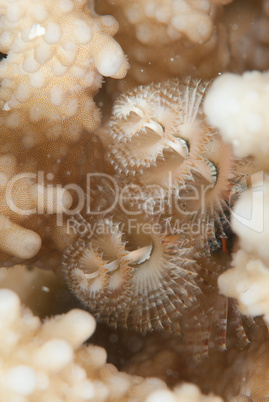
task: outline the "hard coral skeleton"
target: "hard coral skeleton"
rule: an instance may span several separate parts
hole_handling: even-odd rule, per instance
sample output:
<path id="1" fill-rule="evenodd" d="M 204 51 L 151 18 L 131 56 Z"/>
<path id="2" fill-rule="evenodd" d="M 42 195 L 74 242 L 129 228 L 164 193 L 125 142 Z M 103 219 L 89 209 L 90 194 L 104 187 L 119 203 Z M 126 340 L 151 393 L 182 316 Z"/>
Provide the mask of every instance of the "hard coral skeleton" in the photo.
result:
<path id="1" fill-rule="evenodd" d="M 100 123 L 100 113 L 92 98 L 101 86 L 103 75 L 121 79 L 126 73 L 128 65 L 125 55 L 117 42 L 113 38 L 119 26 L 113 17 L 98 15 L 94 10 L 94 3 L 90 2 L 87 7 L 86 1 L 18 1 L 14 4 L 3 0 L 0 4 L 1 19 L 0 24 L 0 50 L 8 55 L 2 59 L 0 67 L 1 83 L 0 96 L 1 114 L 1 157 L 0 179 L 1 193 L 0 262 L 13 263 L 33 259 L 42 259 L 42 255 L 47 254 L 46 265 L 55 266 L 61 260 L 58 253 L 62 251 L 70 241 L 65 229 L 65 222 L 60 225 L 55 217 L 65 212 L 76 202 L 75 193 L 62 187 L 68 184 L 86 186 L 84 178 L 87 172 L 91 172 L 94 161 L 92 156 L 90 131 L 94 130 Z M 99 153 L 97 145 L 94 154 Z"/>
<path id="2" fill-rule="evenodd" d="M 128 55 L 131 67 L 126 79 L 116 83 L 111 83 L 112 88 L 117 87 L 121 92 L 139 85 L 144 85 L 177 77 L 192 76 L 207 79 L 224 70 L 230 62 L 228 30 L 220 17 L 223 11 L 223 5 L 231 1 L 200 0 L 196 1 L 190 0 L 171 0 L 163 1 L 139 0 L 135 1 L 129 0 L 102 0 L 97 3 L 97 8 L 100 13 L 108 12 L 116 17 L 120 25 L 117 39 L 124 50 Z"/>
<path id="3" fill-rule="evenodd" d="M 4 401 L 9 401 L 18 399 L 31 402 L 39 399 L 73 401 L 81 402 L 86 401 L 115 401 L 120 399 L 127 402 L 131 398 L 145 399 L 155 388 L 166 389 L 165 383 L 157 379 L 145 380 L 138 377 L 134 378 L 125 373 L 121 373 L 113 366 L 106 363 L 107 356 L 104 349 L 93 345 L 82 345 L 84 341 L 92 335 L 95 329 L 95 320 L 90 314 L 82 310 L 74 309 L 65 314 L 56 316 L 41 323 L 40 319 L 32 314 L 30 310 L 21 305 L 18 296 L 9 289 L 0 289 L 1 374 L 0 398 Z"/>

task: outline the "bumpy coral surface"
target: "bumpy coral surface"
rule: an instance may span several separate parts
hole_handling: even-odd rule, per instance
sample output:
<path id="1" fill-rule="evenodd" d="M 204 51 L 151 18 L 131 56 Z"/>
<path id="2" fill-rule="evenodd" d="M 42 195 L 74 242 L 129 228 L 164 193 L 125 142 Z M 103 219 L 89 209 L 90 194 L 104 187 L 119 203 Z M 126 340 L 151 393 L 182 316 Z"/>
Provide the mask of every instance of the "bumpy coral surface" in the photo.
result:
<path id="1" fill-rule="evenodd" d="M 238 299 L 241 311 L 251 316 L 264 315 L 265 321 L 268 322 L 267 300 L 268 288 L 268 229 L 269 225 L 268 202 L 269 186 L 268 175 L 261 171 L 251 177 L 248 190 L 241 195 L 233 210 L 231 222 L 233 230 L 239 237 L 238 245 L 241 249 L 235 254 L 232 268 L 219 277 L 220 290 L 228 296 Z M 245 73 L 241 76 L 232 74 L 226 74 L 216 80 L 208 93 L 205 103 L 205 111 L 211 123 L 217 125 L 224 139 L 232 144 L 235 153 L 239 156 L 252 155 L 257 168 L 262 168 L 268 173 L 268 119 L 266 107 L 268 94 L 267 83 L 269 74 L 256 71 Z M 259 98 L 261 103 L 256 102 Z"/>
<path id="2" fill-rule="evenodd" d="M 117 39 L 129 56 L 131 67 L 127 77 L 127 81 L 119 83 L 121 90 L 141 84 L 148 84 L 153 81 L 160 81 L 168 78 L 188 75 L 208 78 L 225 69 L 229 61 L 228 37 L 226 28 L 220 21 L 219 15 L 221 14 L 222 4 L 229 3 L 225 1 L 194 1 L 176 0 L 162 1 L 140 0 L 136 1 L 128 0 L 106 1 L 102 0 L 98 4 L 98 10 L 103 13 L 106 9 L 118 19 L 120 28 Z"/>
<path id="3" fill-rule="evenodd" d="M 230 269 L 219 277 L 219 283 L 220 291 L 230 297 L 238 299 L 240 308 L 243 313 L 247 315 L 255 316 L 264 315 L 265 322 L 269 322 L 268 299 L 269 277 L 269 272 L 268 267 L 262 261 L 257 258 L 256 259 L 242 250 L 240 250 L 235 255 L 233 262 L 234 268 Z"/>
<path id="4" fill-rule="evenodd" d="M 215 80 L 209 92 L 205 102 L 205 111 L 209 122 L 219 128 L 224 140 L 232 144 L 235 153 L 238 157 L 242 157 L 251 155 L 256 158 L 256 162 L 262 169 L 269 169 L 268 130 L 268 119 L 267 106 L 269 97 L 268 90 L 269 75 L 268 72 L 263 73 L 256 71 L 244 73 L 242 76 L 229 73 L 223 75 Z"/>
<path id="5" fill-rule="evenodd" d="M 239 307 L 244 314 L 255 316 L 263 315 L 266 323 L 268 324 L 268 298 L 269 276 L 268 264 L 269 260 L 268 255 L 268 234 L 269 220 L 268 201 L 269 187 L 268 176 L 263 177 L 262 173 L 258 174 L 263 180 L 243 193 L 234 208 L 232 219 L 232 228 L 239 237 L 239 245 L 241 248 L 235 255 L 232 263 L 233 267 L 219 277 L 219 286 L 222 293 L 230 297 L 236 298 L 239 302 Z"/>
<path id="6" fill-rule="evenodd" d="M 166 390 L 161 391 L 157 391 L 149 396 L 146 400 L 146 402 L 160 402 L 164 401 L 171 402 L 182 402 L 186 401 L 193 402 L 223 402 L 222 398 L 214 396 L 206 396 L 202 395 L 198 387 L 192 384 L 185 384 L 175 388 L 174 392 Z"/>
<path id="7" fill-rule="evenodd" d="M 154 43 L 157 37 L 162 43 L 166 43 L 173 39 L 178 39 L 184 36 L 193 42 L 206 42 L 212 34 L 213 29 L 213 25 L 209 15 L 212 7 L 209 1 L 204 2 L 170 1 L 164 4 L 160 1 L 154 3 L 149 1 L 141 2 L 135 2 L 128 1 L 126 2 L 120 1 L 110 1 L 114 5 L 121 5 L 124 11 L 124 14 L 130 23 L 135 25 L 136 36 L 141 42 L 148 43 Z M 161 26 L 163 29 L 159 29 Z"/>
<path id="8" fill-rule="evenodd" d="M 240 196 L 240 197 L 234 208 L 231 222 L 233 230 L 238 236 L 240 240 L 239 243 L 242 248 L 246 251 L 261 258 L 264 262 L 269 263 L 268 239 L 269 233 L 269 176 L 261 171 L 252 176 L 252 186 Z"/>
<path id="9" fill-rule="evenodd" d="M 2 86 L 1 91 L 2 109 L 11 113 L 5 113 L 5 124 L 8 128 L 21 130 L 27 121 L 27 126 L 24 141 L 30 144 L 39 137 L 42 142 L 42 136 L 54 140 L 59 136 L 64 136 L 67 141 L 78 137 L 82 128 L 93 129 L 100 123 L 98 110 L 92 100 L 93 96 L 100 87 L 102 80 L 102 75 L 121 78 L 125 75 L 127 65 L 125 57 L 119 45 L 112 38 L 118 29 L 118 25 L 114 18 L 108 16 L 100 17 L 94 11 L 92 2 L 90 11 L 86 6 L 86 2 L 73 1 L 61 2 L 44 1 L 39 3 L 18 1 L 14 5 L 4 1 L 1 5 L 1 43 L 0 48 L 3 53 L 8 53 L 8 57 L 1 62 L 1 70 Z M 35 133 L 37 121 L 39 125 L 39 132 Z M 32 123 L 30 128 L 28 121 Z"/>
<path id="10" fill-rule="evenodd" d="M 100 123 L 100 113 L 92 98 L 101 86 L 103 75 L 121 79 L 127 71 L 127 61 L 119 45 L 112 37 L 118 29 L 118 25 L 113 17 L 99 15 L 95 13 L 92 2 L 87 8 L 86 2 L 74 1 L 42 1 L 37 3 L 30 1 L 19 1 L 12 3 L 3 0 L 0 5 L 1 18 L 0 25 L 0 50 L 8 56 L 2 59 L 0 66 L 1 87 L 0 92 L 1 111 L 0 115 L 1 127 L 0 183 L 1 191 L 0 225 L 1 229 L 0 262 L 8 260 L 18 261 L 29 260 L 39 254 L 39 258 L 49 249 L 54 248 L 55 252 L 51 254 L 51 265 L 56 265 L 57 256 L 53 255 L 65 247 L 69 237 L 64 233 L 63 222 L 56 222 L 55 215 L 60 216 L 75 203 L 79 195 L 77 186 L 86 187 L 86 173 L 92 171 L 93 161 L 92 155 L 98 153 L 98 147 L 93 151 L 90 144 L 92 140 L 88 131 L 95 129 Z M 62 187 L 70 183 L 68 190 Z"/>
<path id="11" fill-rule="evenodd" d="M 18 400 L 23 401 L 49 400 L 76 401 L 109 401 L 124 400 L 129 401 L 132 397 L 143 401 L 150 392 L 158 388 L 166 388 L 164 383 L 157 379 L 144 380 L 138 377 L 132 377 L 123 373 L 119 373 L 115 367 L 106 363 L 106 353 L 104 349 L 92 345 L 82 346 L 83 342 L 94 333 L 95 325 L 95 320 L 89 313 L 77 309 L 71 310 L 67 314 L 48 319 L 42 324 L 39 318 L 32 315 L 30 310 L 21 306 L 18 296 L 9 289 L 0 289 L 0 301 L 1 345 L 0 349 L 1 361 L 1 383 L 0 396 L 2 401 Z"/>

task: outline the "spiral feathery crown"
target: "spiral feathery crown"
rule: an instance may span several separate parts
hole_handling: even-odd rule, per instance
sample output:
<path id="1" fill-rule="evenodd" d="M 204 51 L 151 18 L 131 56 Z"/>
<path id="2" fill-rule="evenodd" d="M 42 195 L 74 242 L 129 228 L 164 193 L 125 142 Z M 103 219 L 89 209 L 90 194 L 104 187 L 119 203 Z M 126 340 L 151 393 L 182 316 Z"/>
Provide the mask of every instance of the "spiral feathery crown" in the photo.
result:
<path id="1" fill-rule="evenodd" d="M 122 326 L 136 329 L 143 332 L 155 329 L 166 329 L 172 332 L 179 332 L 179 319 L 184 309 L 190 306 L 200 292 L 197 282 L 197 275 L 194 269 L 194 262 L 191 258 L 191 249 L 187 247 L 187 243 L 181 235 L 173 236 L 164 233 L 156 234 L 152 228 L 146 233 L 137 234 L 136 230 L 130 231 L 128 227 L 107 218 L 95 222 L 95 233 L 86 233 L 65 251 L 64 262 L 67 277 L 73 291 L 102 321 L 114 326 Z"/>
<path id="2" fill-rule="evenodd" d="M 221 227 L 221 220 L 227 220 L 226 213 L 234 202 L 237 196 L 246 186 L 246 177 L 248 170 L 248 162 L 244 160 L 239 161 L 234 157 L 231 147 L 223 142 L 218 132 L 207 123 L 203 110 L 204 97 L 209 83 L 191 79 L 181 81 L 173 80 L 138 88 L 121 95 L 115 103 L 107 128 L 109 143 L 108 157 L 116 172 L 118 180 L 124 184 L 131 182 L 139 186 L 139 197 L 135 197 L 131 189 L 129 194 L 131 200 L 138 199 L 137 208 L 149 212 L 157 209 L 154 203 L 154 188 L 158 187 L 162 197 L 170 198 L 169 191 L 176 198 L 184 215 L 192 215 L 193 219 L 203 219 L 213 226 L 215 218 Z M 147 201 L 150 197 L 153 200 L 151 204 Z"/>
<path id="3" fill-rule="evenodd" d="M 64 253 L 64 272 L 71 290 L 97 316 L 98 320 L 114 327 L 125 327 L 140 331 L 163 330 L 173 333 L 180 333 L 197 356 L 207 354 L 210 338 L 223 349 L 226 345 L 226 332 L 228 313 L 232 315 L 239 336 L 244 344 L 248 342 L 236 303 L 218 294 L 217 279 L 224 268 L 213 262 L 210 256 L 210 241 L 212 237 L 216 240 L 215 226 L 220 227 L 220 233 L 224 236 L 222 221 L 228 221 L 228 211 L 237 195 L 245 186 L 245 178 L 249 169 L 247 161 L 237 161 L 228 145 L 223 143 L 218 132 L 207 123 L 202 108 L 204 95 L 209 84 L 189 79 L 182 82 L 175 80 L 138 88 L 120 96 L 115 103 L 110 120 L 102 131 L 106 152 L 106 158 L 112 165 L 119 192 L 124 192 L 125 211 L 119 204 L 109 215 L 101 212 L 97 218 L 85 215 L 76 217 L 78 224 L 82 221 L 85 227 L 89 226 L 89 231 L 80 236 Z M 189 226 L 200 221 L 212 226 L 211 232 L 202 230 L 197 234 Z M 155 188 L 161 189 L 165 200 L 156 201 Z M 106 198 L 113 197 L 113 191 L 107 192 L 103 188 L 102 197 Z"/>

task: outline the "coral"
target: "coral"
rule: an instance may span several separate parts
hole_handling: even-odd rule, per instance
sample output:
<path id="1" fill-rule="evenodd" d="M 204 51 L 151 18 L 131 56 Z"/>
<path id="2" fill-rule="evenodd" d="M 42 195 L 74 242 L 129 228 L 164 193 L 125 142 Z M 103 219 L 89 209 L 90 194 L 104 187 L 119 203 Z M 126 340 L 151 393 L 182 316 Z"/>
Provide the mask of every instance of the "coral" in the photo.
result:
<path id="1" fill-rule="evenodd" d="M 231 222 L 234 231 L 238 236 L 240 240 L 239 241 L 240 246 L 247 252 L 259 257 L 267 263 L 269 263 L 268 238 L 269 234 L 269 176 L 260 172 L 255 175 L 252 178 L 256 177 L 256 182 L 252 183 L 252 186 L 241 195 L 233 210 Z"/>
<path id="2" fill-rule="evenodd" d="M 221 134 L 225 142 L 231 143 L 233 147 L 235 155 L 239 157 L 254 156 L 259 167 L 265 169 L 269 169 L 268 159 L 269 155 L 268 144 L 268 115 L 266 106 L 268 102 L 268 91 L 267 87 L 269 78 L 268 72 L 263 73 L 256 71 L 245 73 L 241 76 L 229 73 L 224 74 L 216 79 L 208 93 L 205 102 L 205 112 L 210 123 L 219 128 Z"/>
<path id="3" fill-rule="evenodd" d="M 195 402 L 219 402 L 223 401 L 222 398 L 214 396 L 203 396 L 198 387 L 192 384 L 185 384 L 175 388 L 173 392 L 166 390 L 157 391 L 149 396 L 146 400 L 146 402 L 159 402 L 163 401 L 172 402 L 182 402 L 186 401 Z"/>
<path id="4" fill-rule="evenodd" d="M 2 401 L 8 401 L 19 398 L 23 401 L 49 400 L 82 401 L 111 401 L 118 400 L 127 401 L 131 398 L 145 399 L 153 389 L 160 388 L 166 389 L 165 385 L 161 380 L 155 379 L 144 380 L 138 377 L 132 377 L 123 373 L 119 373 L 115 367 L 106 363 L 106 353 L 104 349 L 92 345 L 82 346 L 83 342 L 94 332 L 95 326 L 94 318 L 88 313 L 77 309 L 71 310 L 65 314 L 56 316 L 41 323 L 39 318 L 32 315 L 30 310 L 21 306 L 18 296 L 9 289 L 0 289 L 1 356 L 1 385 L 0 396 Z"/>
<path id="5" fill-rule="evenodd" d="M 92 2 L 90 11 L 86 6 L 86 2 L 57 2 L 47 1 L 37 5 L 33 2 L 18 2 L 15 6 L 3 1 L 1 7 L 1 51 L 9 55 L 1 64 L 2 86 L 1 90 L 2 110 L 11 112 L 5 114 L 4 123 L 7 127 L 22 131 L 21 135 L 27 137 L 23 140 L 30 146 L 33 142 L 42 141 L 44 136 L 54 141 L 58 136 L 63 136 L 68 141 L 74 141 L 80 134 L 82 127 L 93 131 L 100 121 L 99 113 L 92 99 L 102 83 L 102 75 L 121 79 L 126 73 L 127 62 L 120 46 L 110 37 L 117 32 L 118 25 L 114 18 L 108 16 L 100 17 L 94 11 Z M 26 122 L 30 121 L 33 125 L 27 127 L 28 135 L 24 134 L 22 129 Z"/>
<path id="6" fill-rule="evenodd" d="M 240 248 L 234 256 L 232 264 L 233 268 L 222 274 L 219 279 L 220 291 L 227 296 L 238 299 L 240 308 L 243 313 L 252 316 L 263 315 L 268 324 L 267 298 L 268 290 L 268 264 L 269 260 L 268 247 L 269 209 L 268 211 L 269 181 L 268 176 L 261 171 L 252 176 L 248 188 L 239 198 L 233 209 L 231 222 L 232 228 L 239 238 L 237 249 Z M 211 124 L 217 125 L 224 139 L 232 144 L 235 154 L 239 156 L 253 156 L 256 169 L 262 168 L 267 172 L 269 168 L 268 159 L 268 124 L 266 107 L 260 107 L 267 103 L 267 91 L 266 84 L 268 80 L 268 73 L 254 72 L 246 72 L 241 76 L 230 74 L 226 74 L 216 79 L 208 93 L 205 102 L 205 112 Z M 262 104 L 256 102 L 258 98 Z"/>
<path id="7" fill-rule="evenodd" d="M 92 99 L 102 84 L 102 75 L 123 78 L 129 65 L 119 45 L 112 37 L 118 29 L 118 25 L 114 17 L 96 15 L 91 2 L 89 10 L 85 2 L 73 1 L 44 1 L 39 3 L 19 1 L 14 4 L 2 0 L 0 8 L 1 15 L 0 34 L 0 50 L 8 56 L 2 59 L 0 67 L 1 85 L 0 93 L 1 115 L 1 155 L 0 184 L 1 188 L 0 229 L 1 234 L 0 261 L 19 262 L 35 258 L 40 260 L 47 250 L 51 251 L 51 264 L 57 266 L 57 253 L 68 245 L 69 238 L 63 226 L 56 218 L 77 202 L 77 186 L 86 187 L 85 174 L 93 171 L 94 157 L 98 152 L 98 146 L 93 150 L 90 144 L 97 141 L 88 133 L 100 125 L 100 113 Z M 69 190 L 63 187 L 69 184 Z"/>
<path id="8" fill-rule="evenodd" d="M 202 43 L 207 41 L 213 33 L 213 25 L 209 15 L 212 10 L 210 10 L 210 2 L 203 3 L 201 2 L 188 2 L 184 1 L 179 2 L 171 1 L 164 5 L 160 2 L 153 3 L 149 2 L 145 2 L 140 4 L 132 4 L 130 1 L 125 3 L 117 1 L 112 5 L 119 5 L 123 8 L 125 16 L 131 24 L 135 25 L 136 36 L 141 42 L 151 44 L 159 40 L 163 43 L 167 43 L 172 39 L 178 39 L 184 36 L 194 43 Z"/>
<path id="9" fill-rule="evenodd" d="M 268 191 L 269 187 L 268 176 L 268 122 L 266 106 L 268 73 L 254 72 L 246 72 L 242 75 L 226 74 L 216 79 L 207 94 L 204 108 L 209 122 L 218 127 L 224 140 L 232 145 L 234 152 L 238 157 L 247 156 L 252 156 L 255 174 L 249 179 L 248 189 L 241 194 L 232 211 L 231 225 L 238 238 L 235 248 L 232 263 L 232 268 L 223 273 L 218 280 L 220 291 L 227 296 L 237 299 L 241 313 L 254 317 L 262 316 L 268 328 L 268 235 L 269 222 L 268 217 Z M 247 354 L 237 359 L 234 363 L 234 367 L 229 376 L 234 375 L 234 384 L 227 396 L 231 401 L 251 400 L 255 401 L 267 399 L 269 390 L 267 374 L 268 368 L 268 341 L 251 345 Z M 259 64 L 261 62 L 266 64 L 266 47 L 264 47 L 265 52 L 261 54 L 259 46 L 255 50 L 260 53 L 260 57 L 255 58 L 252 51 L 252 59 Z M 266 21 L 262 19 L 260 34 L 264 32 Z M 253 46 L 258 37 L 252 36 Z M 258 21 L 252 28 L 257 31 Z M 263 2 L 264 7 L 267 2 Z M 243 366 L 243 370 L 238 369 Z M 246 62 L 250 59 L 246 58 Z"/>
<path id="10" fill-rule="evenodd" d="M 239 245 L 241 249 L 235 253 L 232 264 L 233 268 L 222 274 L 219 278 L 219 283 L 220 291 L 227 296 L 235 298 L 239 301 L 239 306 L 242 312 L 253 317 L 263 315 L 266 323 L 268 324 L 268 307 L 269 303 L 268 299 L 269 273 L 268 267 L 269 265 L 268 242 L 269 212 L 268 207 L 269 183 L 268 176 L 265 176 L 263 184 L 258 182 L 254 186 L 243 193 L 234 207 L 232 219 L 232 228 L 239 237 Z"/>
<path id="11" fill-rule="evenodd" d="M 228 1 L 184 1 L 170 0 L 165 2 L 161 1 L 142 0 L 134 1 L 130 0 L 126 1 L 119 0 L 115 1 L 103 0 L 98 2 L 97 10 L 102 13 L 107 10 L 119 20 L 120 28 L 117 39 L 128 55 L 131 67 L 127 76 L 127 80 L 118 83 L 117 85 L 122 91 L 141 84 L 147 84 L 164 80 L 168 78 L 188 76 L 210 78 L 226 68 L 230 60 L 230 55 L 228 45 L 228 33 L 220 18 L 222 7 Z"/>
<path id="12" fill-rule="evenodd" d="M 219 277 L 219 287 L 221 292 L 227 296 L 235 298 L 239 301 L 239 306 L 242 312 L 247 315 L 255 316 L 264 315 L 264 318 L 267 323 L 269 322 L 269 314 L 268 307 L 269 303 L 268 299 L 269 275 L 268 265 L 266 266 L 262 261 L 257 258 L 256 259 L 242 250 L 240 250 L 235 254 L 233 262 L 234 268 L 230 269 Z"/>

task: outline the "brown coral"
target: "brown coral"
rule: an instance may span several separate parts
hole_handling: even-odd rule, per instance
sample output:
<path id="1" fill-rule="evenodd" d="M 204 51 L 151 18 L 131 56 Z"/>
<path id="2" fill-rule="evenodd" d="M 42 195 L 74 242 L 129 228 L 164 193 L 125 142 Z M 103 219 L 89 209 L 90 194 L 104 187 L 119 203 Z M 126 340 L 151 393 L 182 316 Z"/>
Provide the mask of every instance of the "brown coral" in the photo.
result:
<path id="1" fill-rule="evenodd" d="M 116 1 L 104 0 L 97 4 L 99 12 L 107 10 L 118 19 L 120 28 L 117 39 L 128 55 L 131 66 L 126 81 L 119 82 L 117 86 L 123 91 L 141 84 L 145 85 L 154 82 L 162 81 L 168 78 L 187 76 L 209 78 L 224 70 L 230 61 L 230 56 L 228 44 L 228 32 L 221 20 L 222 4 L 227 3 L 222 1 L 183 1 L 170 0 L 165 2 L 161 1 L 141 0 Z"/>

